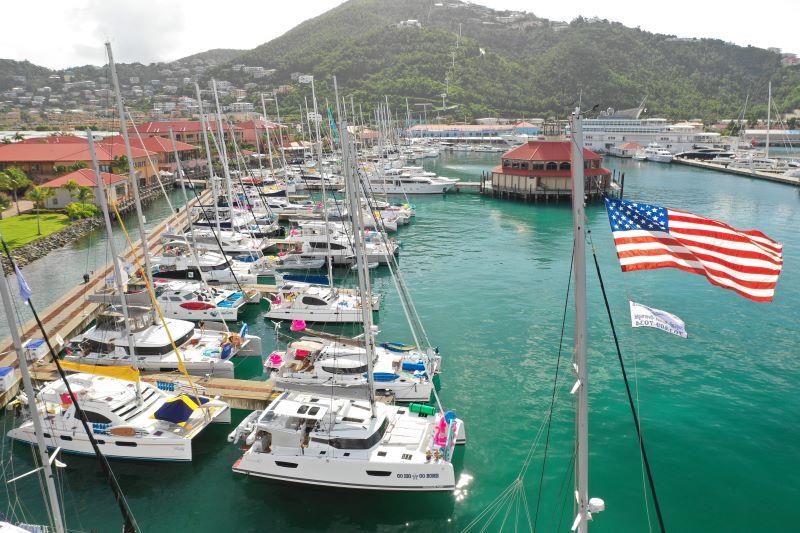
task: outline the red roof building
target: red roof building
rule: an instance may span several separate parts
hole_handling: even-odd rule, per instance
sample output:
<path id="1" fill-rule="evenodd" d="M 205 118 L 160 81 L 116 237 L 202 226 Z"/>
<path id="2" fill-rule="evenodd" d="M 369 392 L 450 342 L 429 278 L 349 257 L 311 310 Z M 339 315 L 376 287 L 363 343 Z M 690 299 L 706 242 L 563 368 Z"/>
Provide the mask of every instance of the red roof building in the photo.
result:
<path id="1" fill-rule="evenodd" d="M 541 196 L 569 197 L 571 189 L 572 164 L 571 143 L 567 141 L 530 141 L 501 155 L 501 165 L 493 167 L 491 180 L 493 193 L 500 196 L 508 194 L 527 198 Z M 602 157 L 594 152 L 583 148 L 584 168 L 583 172 L 586 180 L 586 192 L 590 195 L 607 191 L 611 186 L 611 172 L 601 166 Z"/>
<path id="2" fill-rule="evenodd" d="M 21 169 L 37 183 L 62 173 L 63 169 L 70 167 L 78 163 L 83 163 L 87 169 L 93 166 L 87 140 L 82 142 L 54 143 L 13 143 L 0 146 L 0 170 L 13 166 Z M 124 145 L 99 142 L 95 144 L 97 158 L 102 172 L 109 172 L 114 158 L 127 155 Z M 155 175 L 148 162 L 148 157 L 157 155 L 145 149 L 132 147 L 132 154 L 134 166 L 141 180 L 146 184 Z"/>
<path id="3" fill-rule="evenodd" d="M 256 142 L 256 136 L 260 133 L 259 143 L 264 144 L 266 141 L 266 132 L 269 128 L 270 141 L 274 147 L 276 147 L 290 141 L 288 133 L 288 128 L 284 125 L 266 121 L 262 118 L 246 121 L 235 124 L 243 130 L 242 140 L 246 144 L 255 146 Z"/>
<path id="4" fill-rule="evenodd" d="M 71 181 L 80 186 L 91 187 L 94 193 L 93 203 L 100 205 L 97 199 L 100 192 L 94 171 L 89 169 L 81 169 L 53 179 L 41 184 L 41 186 L 54 189 L 54 196 L 48 202 L 47 207 L 58 209 L 78 200 L 64 186 Z M 128 197 L 128 177 L 104 172 L 100 173 L 111 201 L 120 201 Z"/>
<path id="5" fill-rule="evenodd" d="M 129 131 L 129 135 L 132 139 L 136 137 L 136 130 L 142 138 L 155 136 L 169 138 L 169 133 L 170 129 L 174 132 L 176 140 L 188 143 L 199 145 L 203 142 L 202 135 L 202 127 L 200 121 L 184 120 L 168 121 L 148 122 L 137 126 L 135 131 L 132 127 Z M 224 136 L 226 141 L 231 140 L 231 135 L 240 143 L 243 138 L 243 129 L 235 125 L 223 125 Z M 215 119 L 210 122 L 206 122 L 208 129 L 216 135 L 218 129 Z"/>
<path id="6" fill-rule="evenodd" d="M 130 143 L 133 148 L 143 149 L 157 155 L 157 160 L 153 161 L 159 169 L 174 172 L 177 168 L 174 151 L 177 151 L 180 158 L 182 167 L 187 168 L 193 167 L 200 163 L 200 151 L 199 147 L 183 142 L 176 140 L 174 150 L 172 141 L 167 138 L 155 136 L 149 137 L 142 136 L 141 141 L 134 133 L 130 138 Z M 118 135 L 119 136 L 109 137 L 103 140 L 102 144 L 111 144 L 124 146 L 124 140 L 122 136 Z"/>
<path id="7" fill-rule="evenodd" d="M 16 144 L 87 144 L 87 138 L 73 135 L 50 135 L 52 136 L 38 137 L 31 137 L 20 141 Z"/>

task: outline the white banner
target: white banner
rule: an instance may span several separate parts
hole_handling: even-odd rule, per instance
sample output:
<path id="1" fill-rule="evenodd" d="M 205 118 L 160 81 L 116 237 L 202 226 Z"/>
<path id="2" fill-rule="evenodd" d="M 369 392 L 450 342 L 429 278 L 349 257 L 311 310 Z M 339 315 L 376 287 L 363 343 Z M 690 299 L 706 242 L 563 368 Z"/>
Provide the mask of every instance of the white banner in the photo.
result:
<path id="1" fill-rule="evenodd" d="M 677 316 L 662 310 L 656 309 L 637 303 L 630 301 L 631 323 L 632 327 L 650 327 L 660 329 L 664 331 L 684 338 L 688 337 L 685 327 L 685 323 Z"/>

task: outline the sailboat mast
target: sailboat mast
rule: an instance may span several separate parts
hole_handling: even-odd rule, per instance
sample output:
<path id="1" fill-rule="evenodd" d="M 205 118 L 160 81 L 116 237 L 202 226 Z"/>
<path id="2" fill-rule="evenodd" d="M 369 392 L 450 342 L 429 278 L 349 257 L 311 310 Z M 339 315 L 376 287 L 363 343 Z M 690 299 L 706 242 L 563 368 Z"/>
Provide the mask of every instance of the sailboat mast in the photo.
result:
<path id="1" fill-rule="evenodd" d="M 198 102 L 198 109 L 207 161 L 207 165 L 209 170 L 209 179 L 211 183 L 213 200 L 213 205 L 216 224 L 217 233 L 221 234 L 220 218 L 218 202 L 219 194 L 217 181 L 214 175 L 213 165 L 208 136 L 207 125 L 205 120 L 201 92 L 198 83 L 194 83 Z"/>
<path id="2" fill-rule="evenodd" d="M 330 226 L 328 213 L 327 196 L 327 190 L 323 172 L 322 149 L 322 143 L 320 129 L 321 115 L 319 115 L 315 90 L 314 76 L 310 76 L 310 81 L 312 92 L 316 141 L 317 162 L 321 185 L 323 209 L 323 215 L 327 249 L 327 264 L 328 270 L 329 286 L 333 289 L 332 254 L 330 236 Z"/>
<path id="3" fill-rule="evenodd" d="M 349 204 L 349 210 L 353 228 L 353 242 L 356 260 L 361 308 L 362 319 L 364 330 L 365 354 L 367 362 L 367 386 L 372 418 L 376 416 L 374 389 L 373 365 L 375 353 L 375 343 L 372 318 L 372 298 L 369 281 L 369 271 L 365 255 L 364 226 L 359 191 L 356 157 L 349 139 L 349 134 L 346 121 L 341 121 L 340 126 L 340 136 L 342 147 L 342 162 L 346 185 L 346 192 Z"/>
<path id="4" fill-rule="evenodd" d="M 589 508 L 588 489 L 588 393 L 586 310 L 586 269 L 585 246 L 584 179 L 583 137 L 580 108 L 576 108 L 571 118 L 572 180 L 572 201 L 574 236 L 574 296 L 575 304 L 574 345 L 574 363 L 577 376 L 576 389 L 576 407 L 575 420 L 576 424 L 575 493 L 578 508 L 573 530 L 582 533 L 588 533 Z"/>
<path id="5" fill-rule="evenodd" d="M 768 100 L 767 119 L 766 142 L 766 148 L 765 152 L 766 158 L 769 158 L 770 144 L 770 139 L 771 117 L 771 80 L 768 84 Z"/>
<path id="6" fill-rule="evenodd" d="M 264 95 L 262 92 L 261 97 L 263 116 L 265 123 L 266 140 L 269 158 L 269 162 L 271 173 L 271 178 L 274 179 L 275 173 L 273 159 L 272 146 L 272 142 L 270 137 L 268 120 L 267 116 Z M 256 140 L 258 137 L 257 130 L 256 132 Z M 259 157 L 259 163 L 261 160 Z"/>
<path id="7" fill-rule="evenodd" d="M 224 130 L 222 121 L 221 110 L 219 103 L 216 81 L 212 79 L 212 85 L 216 108 L 216 118 L 219 134 L 219 151 L 223 169 L 224 177 L 226 181 L 226 190 L 228 198 L 227 202 L 229 209 L 231 224 L 231 228 L 234 228 L 233 194 L 227 155 L 227 148 L 225 142 Z M 234 136 L 232 128 L 230 131 L 232 141 Z"/>
<path id="8" fill-rule="evenodd" d="M 144 225 L 144 217 L 142 211 L 138 185 L 138 178 L 135 170 L 131 147 L 127 128 L 122 96 L 114 61 L 110 42 L 105 43 L 114 87 L 116 95 L 117 110 L 120 122 L 120 132 L 123 138 L 128 162 L 129 177 L 132 187 L 137 217 L 137 221 L 145 269 L 145 276 L 152 285 L 152 270 L 148 248 L 148 243 L 147 234 Z"/>
<path id="9" fill-rule="evenodd" d="M 109 249 L 112 260 L 116 287 L 119 294 L 124 321 L 124 328 L 131 360 L 135 362 L 135 345 L 130 327 L 129 311 L 125 292 L 125 288 L 122 282 L 122 271 L 119 258 L 116 249 L 109 211 L 106 189 L 99 167 L 99 163 L 96 155 L 94 142 L 90 130 L 87 130 L 87 137 L 91 159 L 99 192 L 98 197 L 103 213 Z M 136 385 L 136 392 L 137 402 L 141 402 L 141 394 L 139 382 L 137 380 Z"/>
<path id="10" fill-rule="evenodd" d="M 16 352 L 25 393 L 28 399 L 29 411 L 34 427 L 34 431 L 41 462 L 44 470 L 47 494 L 49 502 L 49 513 L 57 533 L 64 533 L 65 528 L 51 465 L 51 460 L 47 451 L 47 446 L 44 440 L 42 423 L 36 403 L 36 398 L 28 367 L 28 362 L 24 353 L 16 322 L 14 320 L 15 314 L 5 275 L 0 281 L 0 291 L 13 345 Z"/>

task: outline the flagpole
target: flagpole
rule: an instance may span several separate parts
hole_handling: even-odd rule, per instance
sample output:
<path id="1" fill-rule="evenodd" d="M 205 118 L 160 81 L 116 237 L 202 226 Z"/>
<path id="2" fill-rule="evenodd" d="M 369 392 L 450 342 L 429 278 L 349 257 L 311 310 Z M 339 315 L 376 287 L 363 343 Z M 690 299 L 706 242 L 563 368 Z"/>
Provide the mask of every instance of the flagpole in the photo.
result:
<path id="1" fill-rule="evenodd" d="M 14 317 L 14 311 L 6 279 L 4 275 L 0 283 L 0 293 L 7 318 L 13 345 L 16 351 L 25 392 L 28 399 L 28 406 L 34 429 L 38 450 L 45 475 L 46 486 L 49 503 L 48 513 L 51 517 L 57 533 L 63 533 L 65 529 L 57 491 L 54 480 L 50 457 L 47 452 L 47 447 L 44 440 L 42 423 L 36 402 L 36 397 L 28 367 L 28 362 L 23 350 L 21 341 Z"/>

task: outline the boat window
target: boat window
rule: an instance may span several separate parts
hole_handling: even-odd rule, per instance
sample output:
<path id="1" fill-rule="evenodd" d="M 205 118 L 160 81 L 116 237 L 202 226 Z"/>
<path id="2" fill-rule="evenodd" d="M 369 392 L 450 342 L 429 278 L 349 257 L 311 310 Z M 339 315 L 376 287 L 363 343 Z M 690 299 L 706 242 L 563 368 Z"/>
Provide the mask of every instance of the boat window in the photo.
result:
<path id="1" fill-rule="evenodd" d="M 327 302 L 321 299 L 311 296 L 303 296 L 302 303 L 306 305 L 317 306 L 326 306 Z"/>
<path id="2" fill-rule="evenodd" d="M 391 475 L 391 471 L 385 471 L 367 470 L 366 472 L 368 475 L 373 476 L 386 477 Z"/>
<path id="3" fill-rule="evenodd" d="M 339 449 L 369 449 L 381 440 L 385 432 L 389 422 L 389 419 L 384 419 L 381 425 L 375 433 L 364 439 L 344 438 L 330 438 L 329 445 Z"/>
<path id="4" fill-rule="evenodd" d="M 365 373 L 368 369 L 368 365 L 364 365 L 356 367 L 330 367 L 322 366 L 322 370 L 332 374 L 343 375 L 360 374 Z"/>
<path id="5" fill-rule="evenodd" d="M 84 409 L 84 413 L 88 422 L 93 423 L 103 423 L 101 424 L 111 423 L 110 419 L 98 413 L 92 411 L 88 411 Z"/>
<path id="6" fill-rule="evenodd" d="M 282 461 L 275 461 L 275 465 L 287 468 L 297 468 L 299 464 L 295 463 L 288 462 Z"/>
<path id="7" fill-rule="evenodd" d="M 136 442 L 124 441 L 117 441 L 114 443 L 118 446 L 127 447 L 137 447 L 137 443 Z"/>
<path id="8" fill-rule="evenodd" d="M 308 411 L 309 407 L 308 405 L 301 405 L 297 410 L 297 414 L 304 414 Z"/>
<path id="9" fill-rule="evenodd" d="M 71 441 L 74 439 L 70 436 L 64 435 L 62 435 L 59 437 L 63 440 L 67 441 Z"/>

